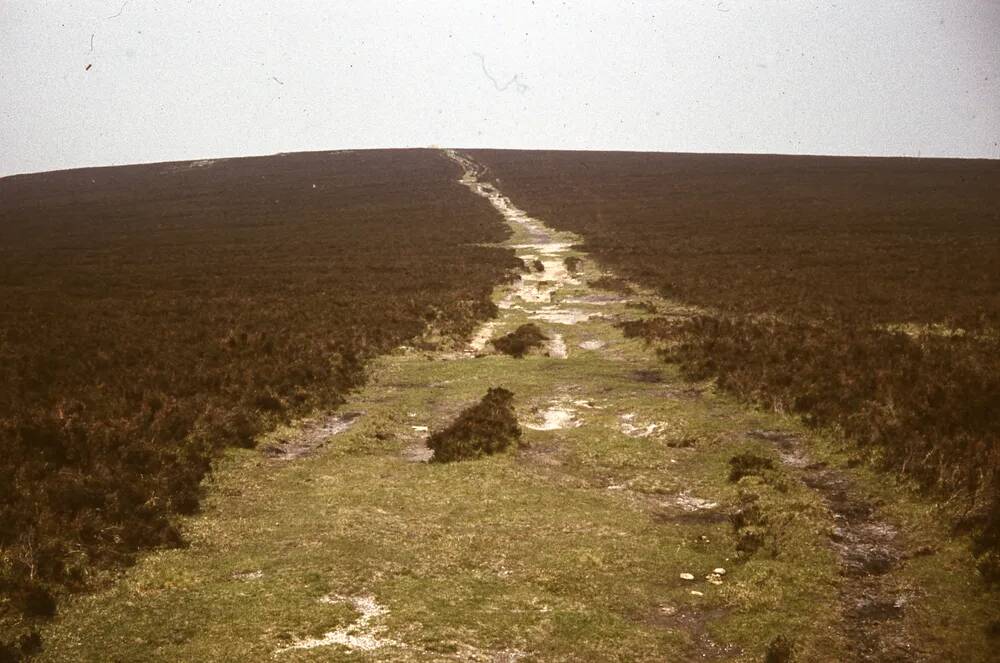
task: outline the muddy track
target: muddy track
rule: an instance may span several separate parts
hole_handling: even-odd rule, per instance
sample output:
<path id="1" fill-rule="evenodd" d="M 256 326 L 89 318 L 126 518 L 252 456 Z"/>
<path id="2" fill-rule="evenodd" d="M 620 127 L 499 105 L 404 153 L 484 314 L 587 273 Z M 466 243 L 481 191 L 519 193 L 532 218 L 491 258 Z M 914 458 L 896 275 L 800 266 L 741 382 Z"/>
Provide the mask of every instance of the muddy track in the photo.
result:
<path id="1" fill-rule="evenodd" d="M 783 463 L 798 475 L 801 481 L 820 496 L 836 522 L 829 541 L 839 560 L 843 581 L 840 593 L 843 618 L 842 630 L 854 661 L 876 663 L 914 660 L 900 619 L 908 599 L 895 591 L 888 577 L 904 555 L 894 526 L 879 518 L 877 507 L 864 497 L 843 472 L 810 461 L 794 436 L 772 431 L 751 431 L 750 435 L 776 443 Z M 597 293 L 551 301 L 562 286 L 579 283 L 569 276 L 561 262 L 569 247 L 539 221 L 518 210 L 494 185 L 480 181 L 486 170 L 468 158 L 449 150 L 448 156 L 464 167 L 463 184 L 492 203 L 510 224 L 521 224 L 528 232 L 531 244 L 514 245 L 526 265 L 540 259 L 545 269 L 522 278 L 520 287 L 500 303 L 503 312 L 513 308 L 534 310 L 528 317 L 548 322 L 577 322 L 587 315 L 574 309 L 575 303 L 602 304 L 606 299 L 620 304 L 624 298 Z M 688 619 L 676 617 L 670 621 L 674 627 L 686 628 L 700 644 L 699 655 L 713 660 L 734 653 L 725 646 L 714 643 L 705 635 L 705 623 L 711 616 L 696 619 L 691 612 Z M 540 420 L 525 424 L 536 430 L 553 430 L 579 425 L 573 404 L 558 403 L 539 414 Z M 725 517 L 712 509 L 662 509 L 665 503 L 642 496 L 639 500 L 656 513 L 656 504 L 661 508 L 656 517 L 673 520 L 688 518 L 716 520 Z M 633 415 L 622 414 L 621 431 L 630 437 L 645 437 L 657 431 L 658 423 L 633 421 Z M 662 379 L 658 371 L 637 370 L 635 380 L 654 384 Z M 476 340 L 488 337 L 480 333 Z M 487 326 L 491 332 L 496 322 Z"/>
<path id="2" fill-rule="evenodd" d="M 807 486 L 818 493 L 834 517 L 835 525 L 829 536 L 831 546 L 838 558 L 843 579 L 840 595 L 842 604 L 843 628 L 853 660 L 865 663 L 891 663 L 920 660 L 919 653 L 912 650 L 909 638 L 902 626 L 902 615 L 910 598 L 898 590 L 891 581 L 892 572 L 905 558 L 905 548 L 896 527 L 880 516 L 877 504 L 860 490 L 845 472 L 813 461 L 803 449 L 797 435 L 781 431 L 754 430 L 749 433 L 750 437 L 774 443 L 783 464 Z"/>
<path id="3" fill-rule="evenodd" d="M 842 572 L 843 631 L 855 660 L 869 662 L 896 661 L 908 654 L 904 635 L 896 627 L 906 599 L 892 594 L 884 578 L 901 559 L 895 528 L 877 518 L 875 507 L 860 496 L 842 472 L 810 462 L 794 437 L 767 431 L 752 431 L 750 435 L 777 443 L 783 463 L 798 473 L 802 482 L 818 493 L 835 518 L 836 526 L 829 541 L 840 561 Z M 607 300 L 619 303 L 626 299 L 596 292 L 570 298 L 556 296 L 562 286 L 579 284 L 561 264 L 570 246 L 544 225 L 516 208 L 494 185 L 479 180 L 486 170 L 461 154 L 447 152 L 465 170 L 461 183 L 488 200 L 512 224 L 520 224 L 527 232 L 531 242 L 513 246 L 527 266 L 538 260 L 542 269 L 522 277 L 519 287 L 501 301 L 501 319 L 487 326 L 490 331 L 503 321 L 503 313 L 516 309 L 529 311 L 528 317 L 548 323 L 571 323 L 587 319 L 589 315 L 574 308 L 578 303 L 600 304 Z M 611 487 L 631 494 L 633 500 L 665 520 L 725 518 L 713 508 L 684 509 L 686 495 L 668 503 L 635 493 L 624 485 Z M 687 629 L 698 644 L 698 656 L 715 661 L 735 653 L 724 645 L 712 642 L 705 633 L 705 625 L 713 615 L 678 612 L 669 622 L 673 628 Z M 525 423 L 528 428 L 544 431 L 578 427 L 578 406 L 565 399 L 536 414 L 536 419 Z M 660 423 L 635 421 L 633 414 L 621 414 L 621 432 L 632 438 L 644 438 L 656 432 Z M 663 379 L 659 372 L 646 369 L 633 372 L 635 381 L 656 384 Z M 477 340 L 487 337 L 479 333 Z"/>

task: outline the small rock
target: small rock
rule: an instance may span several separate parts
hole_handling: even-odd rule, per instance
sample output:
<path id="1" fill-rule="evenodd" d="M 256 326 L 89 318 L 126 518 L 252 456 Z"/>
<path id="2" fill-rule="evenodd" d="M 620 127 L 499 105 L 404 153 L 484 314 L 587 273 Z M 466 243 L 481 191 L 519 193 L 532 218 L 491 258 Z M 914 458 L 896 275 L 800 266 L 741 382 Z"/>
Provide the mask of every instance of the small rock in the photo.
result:
<path id="1" fill-rule="evenodd" d="M 712 573 L 721 576 L 726 574 L 726 569 L 725 569 L 721 567 L 714 568 Z"/>
<path id="2" fill-rule="evenodd" d="M 708 574 L 705 578 L 708 583 L 715 585 L 721 585 L 723 582 L 721 576 L 717 574 L 713 573 L 712 574 Z"/>
<path id="3" fill-rule="evenodd" d="M 416 425 L 410 427 L 417 432 L 428 432 L 429 430 L 428 426 L 424 426 Z"/>
<path id="4" fill-rule="evenodd" d="M 693 581 L 695 578 L 694 574 L 688 573 L 681 573 L 680 576 L 681 579 L 689 581 Z"/>
<path id="5" fill-rule="evenodd" d="M 691 590 L 690 593 L 692 595 L 702 597 L 700 596 L 704 596 L 705 595 L 701 592 L 696 590 Z"/>

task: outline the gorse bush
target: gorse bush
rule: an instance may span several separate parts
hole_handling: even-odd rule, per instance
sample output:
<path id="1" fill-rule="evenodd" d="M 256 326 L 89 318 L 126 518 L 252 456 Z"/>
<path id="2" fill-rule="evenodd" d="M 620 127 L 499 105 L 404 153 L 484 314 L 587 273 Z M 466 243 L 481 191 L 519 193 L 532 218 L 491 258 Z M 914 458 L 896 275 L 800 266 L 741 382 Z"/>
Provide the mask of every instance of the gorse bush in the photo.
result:
<path id="1" fill-rule="evenodd" d="M 684 322 L 660 317 L 623 324 L 626 334 L 643 337 L 663 347 L 663 356 L 697 379 L 716 378 L 719 386 L 761 407 L 798 414 L 809 424 L 839 429 L 881 466 L 902 472 L 943 495 L 957 496 L 956 525 L 969 532 L 984 575 L 1000 577 L 1000 280 L 1000 163 L 985 161 L 711 155 L 478 151 L 473 156 L 504 182 L 504 190 L 518 206 L 559 229 L 581 233 L 589 252 L 621 276 L 654 288 L 666 296 L 705 307 L 706 315 Z"/>
<path id="2" fill-rule="evenodd" d="M 516 358 L 522 358 L 534 348 L 540 347 L 549 339 L 535 323 L 528 323 L 520 326 L 512 332 L 492 340 L 490 342 L 498 351 Z"/>
<path id="3" fill-rule="evenodd" d="M 295 416 L 342 403 L 345 392 L 363 381 L 366 361 L 421 334 L 432 320 L 440 335 L 464 336 L 496 309 L 490 298 L 493 285 L 519 264 L 508 251 L 480 245 L 501 240 L 508 234 L 490 206 L 456 182 L 459 168 L 432 150 L 307 154 L 220 161 L 204 169 L 175 164 L 80 170 L 0 179 L 0 417 L 0 595 L 0 642 L 15 642 L 30 630 L 30 618 L 52 615 L 60 592 L 86 587 L 96 571 L 128 563 L 144 548 L 182 544 L 173 516 L 198 510 L 200 484 L 220 447 L 251 447 L 259 432 Z"/>
<path id="4" fill-rule="evenodd" d="M 521 432 L 513 408 L 513 393 L 503 388 L 490 388 L 480 402 L 464 410 L 453 423 L 443 430 L 435 433 L 428 438 L 427 445 L 434 452 L 432 462 L 449 462 L 473 459 L 502 452 L 520 441 Z"/>

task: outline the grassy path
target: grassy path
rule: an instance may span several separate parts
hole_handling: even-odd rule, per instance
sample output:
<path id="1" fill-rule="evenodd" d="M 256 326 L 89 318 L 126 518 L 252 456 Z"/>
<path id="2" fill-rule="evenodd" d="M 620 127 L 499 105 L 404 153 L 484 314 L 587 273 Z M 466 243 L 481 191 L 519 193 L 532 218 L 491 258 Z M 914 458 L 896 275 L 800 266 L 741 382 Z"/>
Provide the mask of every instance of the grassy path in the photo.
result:
<path id="1" fill-rule="evenodd" d="M 369 384 L 339 414 L 274 434 L 258 450 L 232 452 L 214 474 L 203 514 L 186 522 L 189 548 L 153 553 L 102 593 L 74 598 L 46 634 L 44 660 L 105 661 L 615 661 L 762 660 L 769 646 L 776 655 L 783 640 L 793 644 L 797 660 L 987 660 L 991 649 L 985 626 L 1000 604 L 979 586 L 962 542 L 949 542 L 931 507 L 861 468 L 847 469 L 849 458 L 833 444 L 780 416 L 747 411 L 705 385 L 686 383 L 638 342 L 625 340 L 614 324 L 654 307 L 662 314 L 688 315 L 684 308 L 640 291 L 625 295 L 587 285 L 605 275 L 573 246 L 580 238 L 558 233 L 519 212 L 496 190 L 475 180 L 476 166 L 451 153 L 467 170 L 463 183 L 491 200 L 512 226 L 511 247 L 529 264 L 539 259 L 544 267 L 495 293 L 502 313 L 464 347 L 431 352 L 405 348 L 376 362 Z M 494 385 L 513 390 L 527 446 L 514 453 L 475 462 L 427 464 L 423 440 Z M 551 337 L 547 352 L 516 359 L 490 352 L 488 340 L 531 320 Z M 748 460 L 746 476 L 731 482 L 732 457 Z M 891 559 L 886 565 L 866 569 L 875 552 Z M 564 259 L 582 258 L 578 273 L 568 272 Z"/>

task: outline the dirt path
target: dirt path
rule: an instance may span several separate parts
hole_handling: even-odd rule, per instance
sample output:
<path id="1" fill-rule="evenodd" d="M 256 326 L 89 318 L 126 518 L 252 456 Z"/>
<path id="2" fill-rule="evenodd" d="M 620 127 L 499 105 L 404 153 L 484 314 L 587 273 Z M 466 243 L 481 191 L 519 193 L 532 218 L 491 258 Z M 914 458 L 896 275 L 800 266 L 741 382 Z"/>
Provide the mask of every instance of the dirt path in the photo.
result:
<path id="1" fill-rule="evenodd" d="M 932 527 L 923 506 L 896 511 L 898 526 L 854 498 L 870 480 L 839 467 L 837 452 L 784 417 L 747 411 L 704 385 L 687 383 L 638 341 L 625 339 L 615 324 L 650 314 L 688 315 L 691 310 L 639 289 L 628 297 L 590 285 L 606 274 L 577 248 L 580 238 L 548 228 L 515 207 L 468 158 L 448 151 L 465 171 L 460 183 L 495 206 L 513 231 L 508 243 L 529 269 L 515 282 L 495 290 L 500 316 L 485 323 L 463 347 L 429 351 L 407 346 L 375 363 L 368 386 L 354 394 L 343 410 L 273 434 L 254 451 L 234 451 L 215 472 L 204 513 L 185 524 L 189 548 L 153 553 L 106 591 L 73 601 L 46 635 L 46 660 L 157 661 L 191 660 L 596 661 L 779 661 L 785 643 L 801 661 L 888 660 L 888 645 L 917 662 L 946 652 L 973 661 L 986 650 L 980 629 L 997 602 L 978 597 L 982 607 L 966 607 L 975 590 L 953 580 L 964 559 L 958 547 L 907 561 L 902 528 Z M 495 385 L 512 390 L 527 445 L 516 453 L 450 465 L 430 463 L 424 440 Z M 545 349 L 519 360 L 493 352 L 489 341 L 529 321 L 538 324 L 550 339 Z M 769 467 L 732 480 L 732 458 L 758 454 Z M 935 602 L 962 613 L 935 632 L 936 612 L 919 607 Z M 763 434 L 788 430 L 795 447 Z M 875 597 L 876 616 L 864 612 L 863 597 Z M 893 614 L 883 619 L 884 602 L 891 601 Z M 922 595 L 903 609 L 897 601 Z"/>

